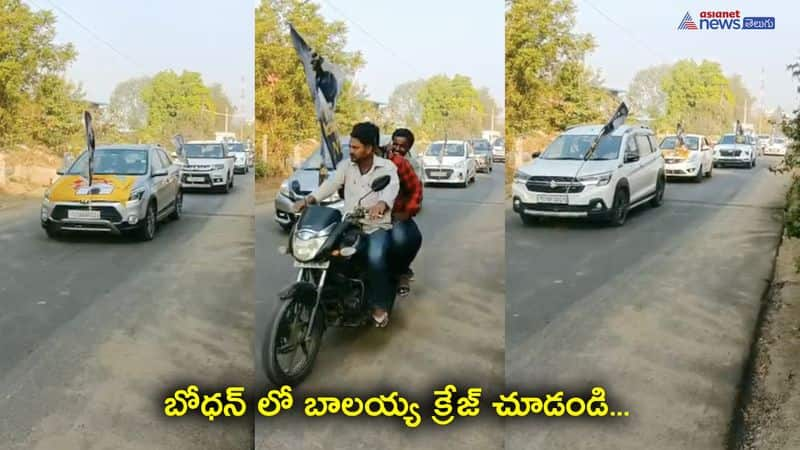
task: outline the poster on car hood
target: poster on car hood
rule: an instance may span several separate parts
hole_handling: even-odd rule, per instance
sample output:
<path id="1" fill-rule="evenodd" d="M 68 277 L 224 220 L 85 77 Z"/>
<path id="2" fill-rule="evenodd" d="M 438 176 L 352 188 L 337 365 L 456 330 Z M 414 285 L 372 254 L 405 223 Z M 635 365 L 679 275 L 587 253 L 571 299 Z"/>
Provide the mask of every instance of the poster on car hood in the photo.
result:
<path id="1" fill-rule="evenodd" d="M 341 69 L 314 51 L 304 40 L 291 24 L 289 24 L 292 43 L 303 65 L 311 95 L 314 102 L 316 115 L 319 122 L 324 146 L 328 155 L 326 159 L 330 160 L 334 169 L 342 157 L 342 150 L 338 135 L 338 131 L 334 115 L 336 101 L 343 87 L 343 77 Z"/>

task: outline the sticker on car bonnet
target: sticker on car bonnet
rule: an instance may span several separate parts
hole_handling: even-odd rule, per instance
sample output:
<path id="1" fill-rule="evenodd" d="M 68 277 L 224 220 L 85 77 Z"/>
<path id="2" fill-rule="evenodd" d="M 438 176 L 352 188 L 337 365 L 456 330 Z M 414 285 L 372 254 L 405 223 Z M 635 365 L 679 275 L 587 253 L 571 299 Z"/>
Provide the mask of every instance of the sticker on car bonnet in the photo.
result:
<path id="1" fill-rule="evenodd" d="M 107 195 L 112 193 L 115 187 L 105 179 L 96 178 L 91 186 L 88 185 L 88 180 L 82 179 L 76 180 L 73 185 L 76 195 Z"/>

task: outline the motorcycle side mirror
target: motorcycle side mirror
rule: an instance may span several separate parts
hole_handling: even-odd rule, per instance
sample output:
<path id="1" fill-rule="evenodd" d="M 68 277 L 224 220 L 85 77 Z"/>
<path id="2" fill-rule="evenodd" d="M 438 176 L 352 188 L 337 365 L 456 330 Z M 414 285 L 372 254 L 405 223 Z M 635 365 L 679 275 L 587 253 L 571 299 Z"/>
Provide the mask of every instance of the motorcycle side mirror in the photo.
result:
<path id="1" fill-rule="evenodd" d="M 371 183 L 371 188 L 373 192 L 377 192 L 381 191 L 387 187 L 390 183 L 391 179 L 389 175 L 383 175 L 373 180 L 372 185 Z"/>
<path id="2" fill-rule="evenodd" d="M 299 181 L 297 180 L 293 180 L 291 184 L 291 188 L 292 192 L 298 195 L 301 195 L 301 186 Z"/>

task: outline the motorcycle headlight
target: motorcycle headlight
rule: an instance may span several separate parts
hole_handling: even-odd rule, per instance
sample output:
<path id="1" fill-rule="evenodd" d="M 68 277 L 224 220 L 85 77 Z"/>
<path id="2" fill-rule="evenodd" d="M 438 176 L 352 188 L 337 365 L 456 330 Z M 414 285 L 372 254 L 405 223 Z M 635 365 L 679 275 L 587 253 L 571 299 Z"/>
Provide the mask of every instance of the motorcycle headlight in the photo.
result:
<path id="1" fill-rule="evenodd" d="M 225 165 L 223 164 L 214 164 L 213 167 L 214 170 L 221 170 L 225 168 Z"/>
<path id="2" fill-rule="evenodd" d="M 142 199 L 145 192 L 145 190 L 143 189 L 139 189 L 132 192 L 131 193 L 129 197 L 128 201 L 138 201 Z"/>
<path id="3" fill-rule="evenodd" d="M 327 236 L 311 237 L 303 239 L 304 236 L 296 234 L 293 239 L 292 248 L 293 255 L 298 261 L 305 262 L 313 260 L 317 255 L 319 251 L 327 239 Z"/>
<path id="4" fill-rule="evenodd" d="M 516 183 L 520 183 L 524 184 L 528 181 L 529 177 L 530 176 L 520 171 L 516 171 L 514 175 L 514 182 Z"/>
<path id="5" fill-rule="evenodd" d="M 612 177 L 612 173 L 611 171 L 602 173 L 589 175 L 578 177 L 578 181 L 585 185 L 590 185 L 603 186 L 609 183 Z"/>

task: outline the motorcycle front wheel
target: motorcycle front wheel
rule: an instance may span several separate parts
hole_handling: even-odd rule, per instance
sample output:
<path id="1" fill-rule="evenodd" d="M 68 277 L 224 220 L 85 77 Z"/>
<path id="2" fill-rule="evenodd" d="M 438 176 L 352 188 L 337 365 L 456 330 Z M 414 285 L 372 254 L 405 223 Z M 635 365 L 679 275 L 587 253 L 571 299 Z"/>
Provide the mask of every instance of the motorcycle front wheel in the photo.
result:
<path id="1" fill-rule="evenodd" d="M 318 310 L 313 325 L 310 320 L 313 307 L 313 302 L 305 301 L 299 298 L 294 298 L 283 303 L 275 317 L 269 335 L 269 339 L 265 342 L 262 354 L 265 372 L 270 381 L 279 386 L 286 385 L 295 386 L 309 375 L 320 347 L 322 336 L 322 321 L 323 311 Z M 306 333 L 310 326 L 311 330 L 306 340 Z"/>

